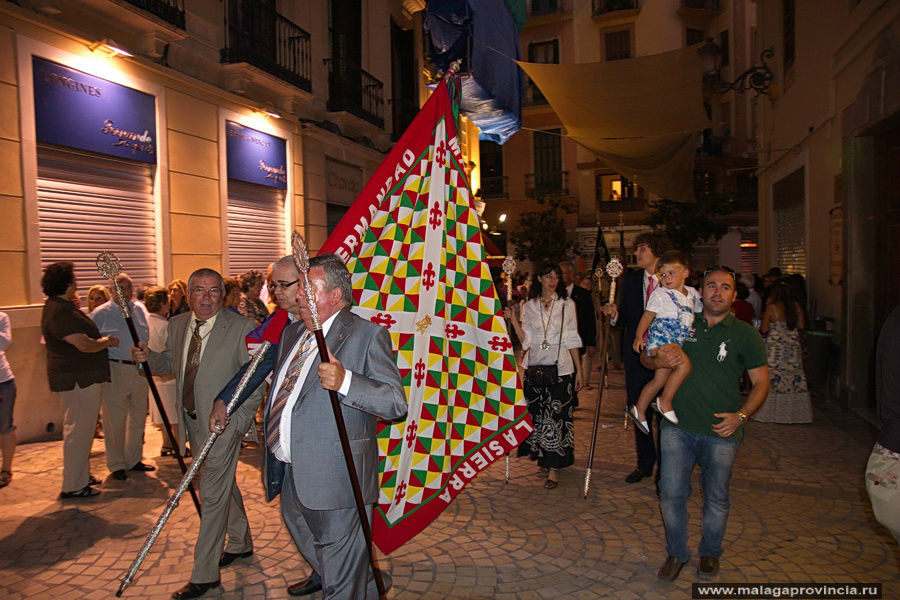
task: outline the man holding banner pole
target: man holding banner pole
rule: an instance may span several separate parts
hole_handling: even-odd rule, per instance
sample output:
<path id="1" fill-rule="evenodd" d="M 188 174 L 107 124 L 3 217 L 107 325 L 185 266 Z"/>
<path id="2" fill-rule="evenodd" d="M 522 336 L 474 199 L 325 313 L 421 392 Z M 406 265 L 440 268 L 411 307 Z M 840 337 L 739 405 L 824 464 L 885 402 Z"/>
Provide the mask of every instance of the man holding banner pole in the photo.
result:
<path id="1" fill-rule="evenodd" d="M 388 331 L 351 313 L 352 294 L 349 271 L 336 255 L 324 255 L 310 259 L 309 279 L 315 293 L 315 302 L 331 360 L 324 364 L 318 358 L 308 302 L 301 287 L 297 296 L 301 321 L 287 325 L 281 337 L 275 375 L 264 413 L 266 449 L 263 472 L 267 501 L 282 494 L 282 516 L 304 558 L 321 577 L 324 599 L 378 598 L 365 541 L 348 477 L 329 400 L 329 389 L 338 393 L 364 500 L 370 520 L 372 507 L 378 498 L 376 428 L 377 419 L 398 419 L 406 414 L 406 396 L 393 356 Z M 212 428 L 225 424 L 220 401 L 211 417 Z"/>

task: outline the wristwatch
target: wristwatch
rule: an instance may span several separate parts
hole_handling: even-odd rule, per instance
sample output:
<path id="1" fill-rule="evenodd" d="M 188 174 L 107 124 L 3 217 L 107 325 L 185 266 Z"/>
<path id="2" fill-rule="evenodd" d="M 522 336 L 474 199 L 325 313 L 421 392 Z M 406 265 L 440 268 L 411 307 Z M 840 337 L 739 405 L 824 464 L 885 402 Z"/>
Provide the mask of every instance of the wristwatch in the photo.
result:
<path id="1" fill-rule="evenodd" d="M 742 423 L 746 422 L 750 418 L 746 414 L 741 411 L 737 411 L 736 415 L 737 414 L 739 418 Z"/>

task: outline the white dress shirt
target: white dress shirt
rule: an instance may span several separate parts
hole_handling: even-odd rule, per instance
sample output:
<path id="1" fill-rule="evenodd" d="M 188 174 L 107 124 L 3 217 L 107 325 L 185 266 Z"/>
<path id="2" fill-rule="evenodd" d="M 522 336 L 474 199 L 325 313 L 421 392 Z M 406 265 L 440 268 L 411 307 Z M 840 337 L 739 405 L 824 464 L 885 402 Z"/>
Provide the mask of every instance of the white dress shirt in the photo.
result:
<path id="1" fill-rule="evenodd" d="M 313 364 L 314 353 L 304 364 L 283 410 L 279 422 L 279 446 L 273 453 L 276 459 L 282 462 L 291 463 L 291 422 L 292 412 Z M 271 400 L 275 399 L 285 378 L 287 371 L 305 336 L 301 335 L 292 347 L 289 353 L 284 356 L 291 357 L 285 360 L 278 372 L 272 389 Z M 352 372 L 345 367 L 345 373 L 338 393 L 345 396 L 349 390 L 352 378 Z M 328 318 L 322 325 L 322 335 L 326 336 L 338 312 Z M 315 339 L 311 342 L 315 345 Z"/>
<path id="2" fill-rule="evenodd" d="M 201 346 L 200 355 L 198 362 L 200 361 L 207 345 L 207 342 L 213 330 L 218 314 L 218 312 L 207 320 L 199 329 L 198 333 L 201 339 Z M 182 376 L 187 365 L 187 360 L 190 343 L 194 329 L 198 320 L 195 314 L 192 311 L 185 337 L 182 351 L 185 358 L 182 362 Z"/>

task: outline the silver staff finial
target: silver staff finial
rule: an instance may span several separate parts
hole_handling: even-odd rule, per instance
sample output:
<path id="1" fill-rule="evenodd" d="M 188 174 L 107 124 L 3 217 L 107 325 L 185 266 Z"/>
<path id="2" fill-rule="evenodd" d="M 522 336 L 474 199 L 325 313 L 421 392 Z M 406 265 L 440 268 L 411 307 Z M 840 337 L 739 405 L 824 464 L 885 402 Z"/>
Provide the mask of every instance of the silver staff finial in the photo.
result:
<path id="1" fill-rule="evenodd" d="M 303 284 L 313 325 L 313 330 L 319 330 L 321 327 L 319 320 L 317 307 L 315 301 L 315 295 L 308 275 L 309 269 L 309 257 L 306 245 L 304 240 L 300 233 L 295 230 L 292 234 L 291 238 L 292 252 L 295 264 L 304 283 Z"/>
<path id="2" fill-rule="evenodd" d="M 123 316 L 127 320 L 130 316 L 130 311 L 127 300 L 124 296 L 116 277 L 123 272 L 120 260 L 115 253 L 108 251 L 99 253 L 96 259 L 96 264 L 98 272 L 101 276 L 110 279 L 114 288 Z"/>

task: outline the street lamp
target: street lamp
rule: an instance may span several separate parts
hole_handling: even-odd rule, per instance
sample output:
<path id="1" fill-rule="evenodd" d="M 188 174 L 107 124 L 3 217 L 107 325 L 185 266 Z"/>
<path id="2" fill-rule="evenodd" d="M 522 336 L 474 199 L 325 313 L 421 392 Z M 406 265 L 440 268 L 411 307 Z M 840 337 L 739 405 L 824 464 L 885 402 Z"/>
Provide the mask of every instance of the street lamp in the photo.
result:
<path id="1" fill-rule="evenodd" d="M 774 75 L 765 60 L 774 58 L 774 48 L 770 46 L 761 53 L 760 58 L 761 65 L 753 65 L 741 74 L 732 82 L 722 81 L 721 76 L 721 55 L 722 51 L 719 45 L 714 42 L 712 38 L 707 38 L 705 43 L 698 49 L 703 65 L 703 74 L 704 82 L 713 93 L 721 94 L 731 90 L 741 93 L 753 90 L 757 96 L 762 93 L 768 95 L 770 86 L 774 79 Z"/>

